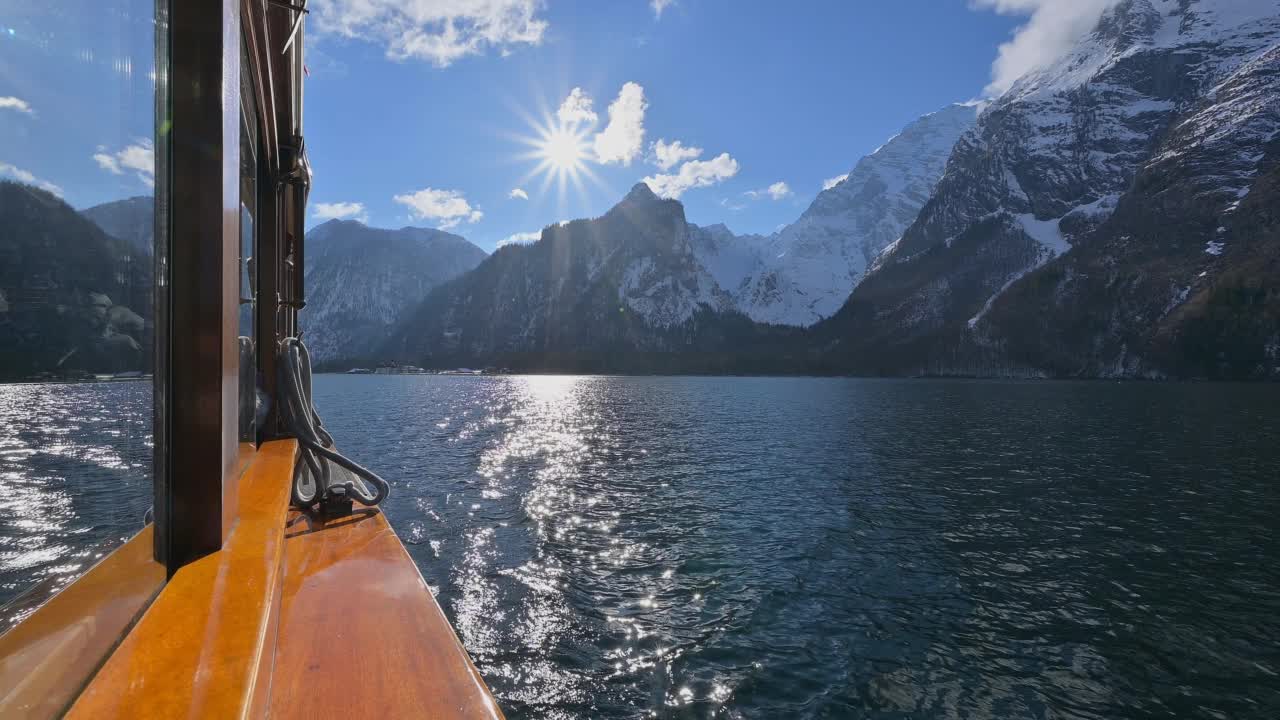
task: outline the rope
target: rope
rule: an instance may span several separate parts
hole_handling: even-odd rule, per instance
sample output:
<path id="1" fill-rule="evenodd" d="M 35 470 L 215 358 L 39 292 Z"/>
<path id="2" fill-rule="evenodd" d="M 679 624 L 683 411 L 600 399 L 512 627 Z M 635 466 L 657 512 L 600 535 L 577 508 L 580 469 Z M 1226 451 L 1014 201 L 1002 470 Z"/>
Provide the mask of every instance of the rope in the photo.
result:
<path id="1" fill-rule="evenodd" d="M 291 337 L 281 341 L 278 368 L 279 389 L 282 400 L 280 411 L 298 441 L 301 462 L 295 465 L 292 496 L 294 504 L 300 507 L 308 507 L 333 497 L 341 496 L 354 497 L 366 506 L 376 506 L 387 496 L 391 487 L 385 480 L 337 452 L 331 436 L 324 427 L 312 401 L 311 363 L 309 353 L 300 339 Z M 369 485 L 375 486 L 376 491 L 369 491 Z"/>

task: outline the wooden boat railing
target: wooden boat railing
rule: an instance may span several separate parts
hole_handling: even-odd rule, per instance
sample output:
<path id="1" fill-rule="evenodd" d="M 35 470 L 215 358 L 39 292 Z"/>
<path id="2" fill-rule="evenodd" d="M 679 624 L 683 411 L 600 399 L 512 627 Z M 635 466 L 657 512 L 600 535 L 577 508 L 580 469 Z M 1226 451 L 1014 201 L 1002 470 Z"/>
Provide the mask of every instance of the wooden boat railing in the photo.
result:
<path id="1" fill-rule="evenodd" d="M 297 452 L 296 440 L 264 442 L 240 482 L 237 520 L 222 549 L 180 568 L 147 606 L 163 579 L 163 569 L 150 558 L 150 539 L 146 529 L 0 639 L 0 717 L 56 718 L 68 707 L 66 718 L 342 718 L 363 717 L 501 718 L 502 714 L 415 565 L 379 508 L 358 508 L 349 516 L 327 519 L 289 508 L 290 481 Z"/>

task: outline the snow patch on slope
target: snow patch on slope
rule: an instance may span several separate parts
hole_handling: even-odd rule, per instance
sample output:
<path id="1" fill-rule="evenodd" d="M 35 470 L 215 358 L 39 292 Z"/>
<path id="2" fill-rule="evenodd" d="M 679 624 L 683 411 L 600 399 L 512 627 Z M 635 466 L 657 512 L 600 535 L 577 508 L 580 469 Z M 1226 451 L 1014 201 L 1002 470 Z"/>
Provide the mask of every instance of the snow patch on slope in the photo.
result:
<path id="1" fill-rule="evenodd" d="M 1061 218 L 1049 220 L 1039 220 L 1032 214 L 1018 214 L 1013 216 L 1024 232 L 1049 253 L 1050 259 L 1066 252 L 1070 249 L 1070 245 L 1063 236 L 1060 226 Z"/>
<path id="2" fill-rule="evenodd" d="M 1000 288 L 987 299 L 979 312 L 968 320 L 967 324 L 970 329 L 974 329 L 990 309 L 995 301 L 1014 284 L 1023 277 L 1070 250 L 1071 246 L 1061 230 L 1060 224 L 1063 218 L 1041 220 L 1028 213 L 1012 215 L 1012 221 L 1029 237 L 1036 242 L 1040 250 L 1032 262 L 1009 277 Z M 1075 212 L 1086 208 L 1095 209 L 1100 201 L 1072 210 Z"/>
<path id="3" fill-rule="evenodd" d="M 695 272 L 687 284 L 665 271 L 650 257 L 643 257 L 632 261 L 624 270 L 618 288 L 619 302 L 642 317 L 651 327 L 668 328 L 679 326 L 690 320 L 703 307 L 713 311 L 723 309 L 716 283 L 706 272 Z"/>

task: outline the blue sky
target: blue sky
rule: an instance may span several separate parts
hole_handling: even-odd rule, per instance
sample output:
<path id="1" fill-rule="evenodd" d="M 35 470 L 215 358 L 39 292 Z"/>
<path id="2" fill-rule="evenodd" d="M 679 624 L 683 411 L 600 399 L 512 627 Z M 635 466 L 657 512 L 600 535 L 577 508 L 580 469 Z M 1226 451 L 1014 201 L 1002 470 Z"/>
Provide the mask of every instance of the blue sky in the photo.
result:
<path id="1" fill-rule="evenodd" d="M 0 179 L 16 180 L 45 188 L 79 208 L 125 197 L 151 194 L 154 181 L 154 2 L 147 0 L 59 0 L 55 2 L 6 2 L 0 15 Z"/>
<path id="2" fill-rule="evenodd" d="M 701 224 L 724 222 L 737 232 L 767 232 L 796 218 L 828 178 L 838 176 L 916 117 L 953 102 L 979 97 L 990 80 L 999 46 L 1025 18 L 972 7 L 966 0 L 918 0 L 773 3 L 720 0 L 674 0 L 657 12 L 650 0 L 497 2 L 515 13 L 487 26 L 485 18 L 461 18 L 455 27 L 479 27 L 477 44 L 429 42 L 446 25 L 425 19 L 414 36 L 411 17 L 393 14 L 367 23 L 359 13 L 381 5 L 380 0 L 329 0 L 308 26 L 307 145 L 315 172 L 310 223 L 345 214 L 379 226 L 444 225 L 490 251 L 500 240 L 564 219 L 602 214 L 642 177 L 679 174 L 682 163 L 663 170 L 653 164 L 653 144 L 660 139 L 702 149 L 689 175 L 713 183 L 681 192 L 689 220 Z M 564 194 L 534 171 L 539 162 L 523 138 L 536 137 L 535 125 L 557 124 L 557 111 L 575 87 L 588 97 L 598 122 L 575 125 L 584 142 L 582 189 L 569 182 Z M 608 163 L 596 162 L 594 135 L 610 125 L 608 109 L 628 82 L 643 88 L 641 151 L 628 159 L 625 147 Z M 509 196 L 519 187 L 529 198 Z"/>
<path id="3" fill-rule="evenodd" d="M 447 227 L 489 250 L 508 237 L 536 234 L 546 223 L 602 214 L 640 179 L 684 202 L 691 222 L 724 222 L 737 232 L 768 232 L 796 218 L 828 179 L 841 175 L 910 121 L 949 103 L 997 93 L 1021 72 L 1056 55 L 1115 0 L 848 0 L 781 4 L 732 0 L 311 0 L 307 34 L 306 135 L 315 174 L 309 224 L 331 217 L 355 217 L 377 226 Z M 48 188 L 78 208 L 153 191 L 153 1 L 149 0 L 62 0 L 56 3 L 10 3 L 0 20 L 0 176 Z M 562 125 L 567 117 L 581 182 L 560 187 L 538 170 L 537 128 Z"/>

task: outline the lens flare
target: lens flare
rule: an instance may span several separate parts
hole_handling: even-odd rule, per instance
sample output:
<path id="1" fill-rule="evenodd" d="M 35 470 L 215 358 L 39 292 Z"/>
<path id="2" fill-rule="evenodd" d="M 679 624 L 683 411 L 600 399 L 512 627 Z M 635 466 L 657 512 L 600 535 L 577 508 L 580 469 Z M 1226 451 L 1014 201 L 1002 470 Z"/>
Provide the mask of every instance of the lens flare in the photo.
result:
<path id="1" fill-rule="evenodd" d="M 584 137 L 573 128 L 559 127 L 551 131 L 543 138 L 538 151 L 542 163 L 547 166 L 542 170 L 553 172 L 559 175 L 575 175 L 583 170 L 586 156 L 586 146 Z"/>
<path id="2" fill-rule="evenodd" d="M 570 184 L 576 192 L 578 202 L 583 202 L 586 191 L 584 179 L 598 186 L 605 187 L 591 168 L 595 161 L 589 138 L 594 128 L 591 124 L 576 122 L 565 122 L 549 114 L 545 114 L 540 122 L 536 117 L 526 116 L 531 128 L 530 135 L 517 137 L 518 141 L 529 147 L 530 151 L 518 157 L 537 163 L 520 181 L 519 186 L 536 177 L 542 177 L 541 191 L 545 192 L 554 182 L 557 186 L 558 204 L 561 212 L 566 211 L 568 203 L 568 191 Z"/>

